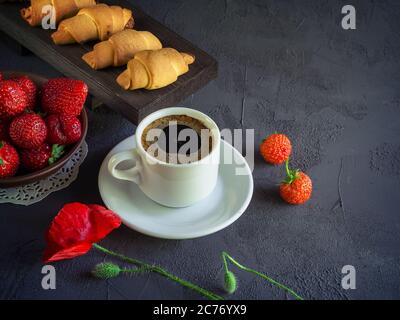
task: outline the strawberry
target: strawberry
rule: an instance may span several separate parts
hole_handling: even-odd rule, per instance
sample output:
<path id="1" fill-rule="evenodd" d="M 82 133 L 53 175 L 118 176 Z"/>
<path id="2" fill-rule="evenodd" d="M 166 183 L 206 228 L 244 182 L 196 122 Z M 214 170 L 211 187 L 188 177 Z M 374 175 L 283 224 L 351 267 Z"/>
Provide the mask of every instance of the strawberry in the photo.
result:
<path id="1" fill-rule="evenodd" d="M 21 151 L 21 163 L 24 168 L 31 172 L 34 172 L 42 169 L 54 163 L 63 155 L 64 151 L 64 146 L 54 145 L 51 148 L 48 144 L 44 144 L 39 147 L 34 149 L 25 149 Z"/>
<path id="2" fill-rule="evenodd" d="M 291 153 L 292 149 L 291 143 L 287 136 L 283 134 L 279 134 L 275 133 L 264 139 L 260 147 L 260 152 L 266 162 L 268 162 L 274 165 L 282 164 L 287 160 Z"/>
<path id="3" fill-rule="evenodd" d="M 309 176 L 304 173 L 297 170 L 291 170 L 290 171 L 288 161 L 287 159 L 286 164 L 287 179 L 280 185 L 280 194 L 284 201 L 288 202 L 287 203 L 296 205 L 305 203 L 306 201 L 310 199 L 312 192 L 312 181 Z"/>
<path id="4" fill-rule="evenodd" d="M 0 140 L 8 140 L 8 136 L 9 124 L 4 120 L 0 120 Z"/>
<path id="5" fill-rule="evenodd" d="M 17 173 L 19 166 L 20 161 L 18 153 L 14 147 L 10 144 L 4 141 L 0 141 L 0 179 L 2 178 L 11 177 L 13 176 Z"/>
<path id="6" fill-rule="evenodd" d="M 42 96 L 42 107 L 44 111 L 50 114 L 62 114 L 79 116 L 82 110 L 88 93 L 88 87 L 83 81 L 64 78 L 50 79 L 44 86 Z"/>
<path id="7" fill-rule="evenodd" d="M 10 119 L 22 113 L 27 108 L 28 104 L 28 99 L 26 94 L 20 87 L 16 82 L 9 80 L 4 80 L 0 82 L 0 118 L 5 119 Z"/>
<path id="8" fill-rule="evenodd" d="M 81 124 L 79 120 L 76 116 L 66 115 L 59 115 L 53 114 L 48 116 L 45 120 L 48 128 L 48 132 L 47 141 L 52 144 L 68 145 L 76 143 L 81 137 L 82 132 L 81 128 Z"/>
<path id="9" fill-rule="evenodd" d="M 26 93 L 28 101 L 28 104 L 27 108 L 31 110 L 35 109 L 37 97 L 37 87 L 35 83 L 27 76 L 19 76 L 17 77 L 10 78 L 10 79 L 18 84 L 22 90 Z"/>
<path id="10" fill-rule="evenodd" d="M 46 124 L 42 118 L 38 115 L 33 113 L 27 113 L 16 118 L 12 121 L 10 126 L 9 133 L 11 139 L 15 145 L 21 148 L 28 149 L 37 148 L 43 144 L 47 136 L 47 129 Z"/>

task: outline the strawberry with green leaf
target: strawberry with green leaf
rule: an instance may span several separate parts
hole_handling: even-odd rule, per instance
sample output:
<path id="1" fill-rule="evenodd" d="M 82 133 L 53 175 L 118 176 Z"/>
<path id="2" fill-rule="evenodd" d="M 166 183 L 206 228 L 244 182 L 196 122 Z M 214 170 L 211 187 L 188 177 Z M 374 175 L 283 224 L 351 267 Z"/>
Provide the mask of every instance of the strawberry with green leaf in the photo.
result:
<path id="1" fill-rule="evenodd" d="M 42 169 L 54 163 L 61 158 L 64 153 L 64 146 L 54 145 L 51 147 L 47 144 L 42 144 L 39 148 L 33 149 L 28 150 L 28 149 L 21 151 L 21 163 L 24 168 L 30 172 L 34 172 Z"/>
<path id="2" fill-rule="evenodd" d="M 309 176 L 302 172 L 298 170 L 293 170 L 289 169 L 289 159 L 287 159 L 286 164 L 286 169 L 287 177 L 282 183 L 280 187 L 280 194 L 284 201 L 288 202 L 286 203 L 297 205 L 302 204 L 309 200 L 312 194 L 312 181 Z"/>

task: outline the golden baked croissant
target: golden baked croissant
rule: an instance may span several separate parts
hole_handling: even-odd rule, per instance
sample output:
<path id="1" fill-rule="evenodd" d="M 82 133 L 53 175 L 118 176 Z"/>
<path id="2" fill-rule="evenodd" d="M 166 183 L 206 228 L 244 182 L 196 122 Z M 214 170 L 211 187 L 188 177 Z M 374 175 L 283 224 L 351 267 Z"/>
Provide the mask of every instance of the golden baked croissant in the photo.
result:
<path id="1" fill-rule="evenodd" d="M 56 18 L 57 23 L 63 19 L 75 15 L 79 10 L 83 8 L 92 6 L 96 4 L 96 0 L 31 0 L 31 4 L 29 7 L 21 9 L 21 14 L 24 19 L 32 26 L 37 26 L 41 24 L 43 16 L 47 13 L 42 11 L 43 7 L 47 5 L 52 5 L 55 10 Z"/>
<path id="2" fill-rule="evenodd" d="M 158 38 L 148 31 L 138 31 L 130 29 L 126 29 L 113 35 L 107 40 L 99 43 L 95 45 L 93 50 L 82 57 L 82 59 L 94 69 L 102 69 L 111 66 L 121 66 L 127 64 L 134 56 L 138 52 L 145 50 L 154 50 L 161 49 L 162 45 Z"/>
<path id="3" fill-rule="evenodd" d="M 184 74 L 189 71 L 189 65 L 193 63 L 195 59 L 195 56 L 185 53 L 181 53 L 172 48 L 164 48 L 159 50 L 149 50 L 138 52 L 133 59 L 129 61 L 127 68 L 117 79 L 118 84 L 126 90 L 133 90 L 143 88 L 150 90 L 161 88 L 169 85 L 176 81 L 179 76 Z"/>
<path id="4" fill-rule="evenodd" d="M 118 6 L 109 6 L 105 4 L 97 4 L 97 5 L 80 10 L 76 16 L 62 21 L 59 26 L 57 31 L 52 34 L 52 37 L 55 44 L 68 44 L 77 42 L 82 43 L 92 40 L 96 40 L 98 39 L 102 41 L 107 40 L 112 35 L 127 28 L 133 28 L 134 22 L 131 10 L 125 9 Z"/>

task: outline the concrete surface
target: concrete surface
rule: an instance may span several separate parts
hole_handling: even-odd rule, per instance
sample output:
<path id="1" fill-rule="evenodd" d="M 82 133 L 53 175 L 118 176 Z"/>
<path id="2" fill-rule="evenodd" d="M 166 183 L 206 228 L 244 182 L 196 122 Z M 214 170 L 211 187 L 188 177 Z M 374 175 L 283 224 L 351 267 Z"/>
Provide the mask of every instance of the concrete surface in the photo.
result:
<path id="1" fill-rule="evenodd" d="M 314 183 L 314 196 L 306 205 L 295 207 L 284 204 L 278 196 L 276 185 L 284 175 L 283 169 L 267 166 L 256 152 L 255 159 L 255 192 L 248 210 L 235 224 L 216 234 L 196 240 L 170 241 L 151 238 L 122 227 L 107 238 L 103 244 L 122 253 L 164 266 L 169 270 L 202 286 L 220 293 L 223 274 L 220 253 L 224 249 L 241 262 L 267 274 L 291 287 L 307 299 L 400 299 L 400 213 L 398 204 L 400 185 L 400 8 L 398 1 L 351 1 L 357 11 L 357 30 L 342 30 L 340 23 L 342 18 L 341 9 L 348 2 L 327 0 L 301 1 L 254 1 L 228 0 L 222 1 L 138 0 L 134 2 L 153 16 L 216 57 L 220 64 L 220 77 L 180 105 L 197 108 L 211 115 L 221 128 L 255 128 L 256 145 L 268 134 L 275 131 L 285 132 L 291 138 L 294 146 L 293 164 L 309 173 Z M 98 169 L 106 153 L 119 141 L 134 133 L 135 127 L 112 111 L 103 109 L 91 112 L 88 139 L 90 154 L 82 167 L 78 180 L 67 189 L 51 195 L 41 203 L 28 207 L 0 204 L 0 297 L 4 299 L 40 298 L 107 299 L 197 299 L 197 295 L 155 275 L 99 281 L 87 274 L 95 264 L 108 258 L 94 251 L 74 260 L 55 264 L 57 272 L 57 290 L 47 291 L 41 289 L 41 255 L 44 248 L 43 234 L 51 220 L 64 203 L 75 201 L 101 203 L 97 186 Z M 59 74 L 36 56 L 20 57 L 8 46 L 0 42 L 0 69 L 17 69 L 41 73 L 51 77 Z M 237 271 L 240 282 L 239 289 L 232 299 L 291 299 L 285 293 L 252 276 Z M 341 289 L 341 270 L 344 265 L 353 265 L 357 272 L 357 290 Z"/>

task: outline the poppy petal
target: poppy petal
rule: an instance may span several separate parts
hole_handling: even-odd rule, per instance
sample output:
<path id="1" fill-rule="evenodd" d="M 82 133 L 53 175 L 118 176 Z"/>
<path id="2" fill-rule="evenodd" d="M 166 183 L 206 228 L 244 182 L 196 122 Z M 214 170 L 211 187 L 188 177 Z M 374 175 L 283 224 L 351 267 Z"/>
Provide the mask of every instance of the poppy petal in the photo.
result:
<path id="1" fill-rule="evenodd" d="M 54 262 L 56 261 L 69 259 L 86 254 L 91 248 L 93 244 L 87 243 L 84 243 L 74 246 L 63 249 L 64 248 L 53 248 L 49 247 L 45 250 L 43 258 L 44 263 Z"/>
<path id="2" fill-rule="evenodd" d="M 105 237 L 113 230 L 117 228 L 121 225 L 121 219 L 113 211 L 109 210 L 104 207 L 97 205 L 87 205 L 90 209 L 90 219 L 94 230 L 91 233 L 91 242 L 94 243 L 99 241 Z"/>
<path id="3" fill-rule="evenodd" d="M 112 211 L 98 205 L 87 205 L 80 203 L 71 203 L 65 205 L 59 212 L 51 224 L 46 235 L 47 244 L 47 248 L 44 255 L 45 262 L 67 259 L 82 255 L 89 251 L 93 243 L 98 242 L 106 236 L 113 230 L 121 225 L 121 219 Z"/>

